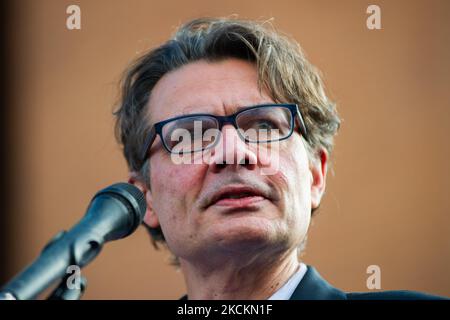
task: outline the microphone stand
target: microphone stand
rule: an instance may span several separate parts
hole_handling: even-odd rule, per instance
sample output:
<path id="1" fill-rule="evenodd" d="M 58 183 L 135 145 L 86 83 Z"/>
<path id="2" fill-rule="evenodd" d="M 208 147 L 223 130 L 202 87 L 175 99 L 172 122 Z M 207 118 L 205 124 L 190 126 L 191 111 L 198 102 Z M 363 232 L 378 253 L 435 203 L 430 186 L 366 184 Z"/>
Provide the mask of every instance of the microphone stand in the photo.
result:
<path id="1" fill-rule="evenodd" d="M 62 231 L 52 238 L 35 261 L 2 288 L 0 290 L 0 300 L 21 300 L 34 299 L 45 290 L 57 281 L 61 281 L 58 286 L 52 293 L 48 299 L 79 299 L 86 290 L 87 280 L 79 274 L 80 269 L 92 261 L 101 251 L 105 242 L 124 238 L 133 233 L 143 220 L 146 208 L 145 197 L 140 190 L 131 184 L 123 183 L 117 183 L 98 192 L 92 200 L 84 217 L 69 231 Z M 69 267 L 75 267 L 76 274 L 70 275 Z M 72 278 L 76 280 L 76 286 L 68 284 Z"/>
<path id="2" fill-rule="evenodd" d="M 85 292 L 87 285 L 87 279 L 83 276 L 80 277 L 80 283 L 79 288 L 68 288 L 67 282 L 69 279 L 70 275 L 64 277 L 59 285 L 50 295 L 46 300 L 79 300 Z"/>
<path id="3" fill-rule="evenodd" d="M 58 286 L 47 298 L 47 300 L 79 300 L 85 292 L 87 285 L 87 280 L 85 276 L 80 276 L 79 282 L 79 286 L 73 288 L 68 286 L 68 282 L 72 275 L 68 274 L 62 278 L 62 280 Z M 50 245 L 55 241 L 61 238 L 67 231 L 61 231 L 44 247 L 43 251 Z M 69 260 L 74 261 L 74 254 L 73 247 L 71 247 Z"/>
<path id="4" fill-rule="evenodd" d="M 69 266 L 73 265 L 81 267 L 98 255 L 102 248 L 103 239 L 92 237 L 86 239 L 76 239 L 70 247 L 64 260 L 60 261 L 56 269 L 50 271 L 56 271 L 55 274 L 60 275 L 62 271 L 66 271 Z M 69 287 L 68 283 L 73 275 L 69 274 L 65 274 L 57 288 L 50 294 L 47 300 L 79 300 L 85 291 L 87 286 L 87 279 L 83 276 L 79 275 L 79 286 Z M 27 280 L 34 280 L 41 272 L 42 264 L 35 268 L 31 266 L 10 282 L 15 283 L 15 287 L 22 288 L 27 286 Z M 24 297 L 27 299 L 36 297 L 34 295 L 41 292 L 53 284 L 57 277 L 52 279 L 49 277 L 45 277 L 45 280 L 34 284 L 31 288 L 27 288 L 27 293 L 30 296 Z M 52 251 L 54 247 L 58 247 L 59 240 L 63 239 L 67 232 L 63 230 L 54 236 L 45 246 L 41 252 L 41 254 L 47 251 Z M 6 290 L 0 290 L 0 300 L 21 300 L 23 297 L 17 297 L 13 292 Z M 60 265 L 62 261 L 64 266 Z"/>

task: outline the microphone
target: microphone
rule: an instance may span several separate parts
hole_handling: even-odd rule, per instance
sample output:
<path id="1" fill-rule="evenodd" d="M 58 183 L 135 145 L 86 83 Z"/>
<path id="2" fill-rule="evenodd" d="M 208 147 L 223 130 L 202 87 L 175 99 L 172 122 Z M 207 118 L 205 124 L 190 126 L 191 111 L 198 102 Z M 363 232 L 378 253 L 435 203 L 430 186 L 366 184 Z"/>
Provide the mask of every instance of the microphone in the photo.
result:
<path id="1" fill-rule="evenodd" d="M 5 296 L 21 300 L 34 299 L 54 282 L 66 276 L 67 268 L 73 264 L 81 268 L 93 260 L 100 252 L 104 243 L 126 237 L 135 231 L 142 221 L 146 210 L 145 196 L 139 189 L 129 183 L 118 183 L 105 188 L 97 193 L 92 200 L 84 217 L 71 229 L 67 232 L 61 232 L 45 246 L 38 258 L 0 290 L 0 297 Z"/>

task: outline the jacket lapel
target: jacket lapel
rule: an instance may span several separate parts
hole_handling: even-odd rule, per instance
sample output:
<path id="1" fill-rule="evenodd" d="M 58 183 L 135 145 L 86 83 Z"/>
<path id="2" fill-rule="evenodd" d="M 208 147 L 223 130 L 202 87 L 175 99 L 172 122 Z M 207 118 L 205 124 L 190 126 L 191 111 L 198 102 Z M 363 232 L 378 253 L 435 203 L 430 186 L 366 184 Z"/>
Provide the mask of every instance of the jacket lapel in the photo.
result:
<path id="1" fill-rule="evenodd" d="M 308 265 L 307 271 L 292 295 L 290 300 L 339 300 L 346 299 L 346 294 L 342 291 L 337 289 L 332 286 L 321 277 L 314 267 Z"/>

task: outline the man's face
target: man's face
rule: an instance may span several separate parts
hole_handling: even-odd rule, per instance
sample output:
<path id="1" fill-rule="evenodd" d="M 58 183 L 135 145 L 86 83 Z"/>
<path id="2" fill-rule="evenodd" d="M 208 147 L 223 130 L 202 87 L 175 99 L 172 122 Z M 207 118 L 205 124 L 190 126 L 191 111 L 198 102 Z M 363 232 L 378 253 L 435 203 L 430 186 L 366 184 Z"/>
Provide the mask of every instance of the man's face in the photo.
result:
<path id="1" fill-rule="evenodd" d="M 148 207 L 145 222 L 152 227 L 161 226 L 168 245 L 172 252 L 181 259 L 190 260 L 233 253 L 264 252 L 266 248 L 277 248 L 283 250 L 296 247 L 305 237 L 310 221 L 311 208 L 318 206 L 325 185 L 326 165 L 326 152 L 321 152 L 318 160 L 310 163 L 303 139 L 297 129 L 289 139 L 278 142 L 277 152 L 267 153 L 263 156 L 258 151 L 258 144 L 247 144 L 238 137 L 238 133 L 232 125 L 225 125 L 222 130 L 220 146 L 212 151 L 209 163 L 191 164 L 176 164 L 163 146 L 159 136 L 150 148 L 150 174 L 151 190 L 145 190 Z M 170 118 L 186 114 L 203 113 L 218 115 L 229 115 L 244 107 L 274 102 L 266 92 L 260 92 L 257 85 L 257 73 L 254 64 L 236 59 L 227 59 L 219 62 L 194 62 L 167 74 L 159 81 L 152 92 L 149 102 L 149 118 L 152 124 Z M 268 167 L 272 167 L 269 175 L 261 173 Z M 235 159 L 224 164 L 223 159 Z M 247 164 L 238 164 L 245 159 Z"/>

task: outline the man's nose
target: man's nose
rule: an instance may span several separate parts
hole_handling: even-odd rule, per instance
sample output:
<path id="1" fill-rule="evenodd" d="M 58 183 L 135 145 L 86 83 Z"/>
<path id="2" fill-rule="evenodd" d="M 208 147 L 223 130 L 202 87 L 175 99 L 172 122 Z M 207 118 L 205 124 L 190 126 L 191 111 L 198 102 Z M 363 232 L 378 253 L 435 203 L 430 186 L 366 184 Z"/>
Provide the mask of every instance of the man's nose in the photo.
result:
<path id="1" fill-rule="evenodd" d="M 247 168 L 249 170 L 253 170 L 256 168 L 258 159 L 256 151 L 251 150 L 244 140 L 240 136 L 235 127 L 231 125 L 225 125 L 222 129 L 220 140 L 211 152 L 211 158 L 209 162 L 214 171 L 219 171 L 227 167 L 233 166 L 234 168 L 243 167 Z"/>

